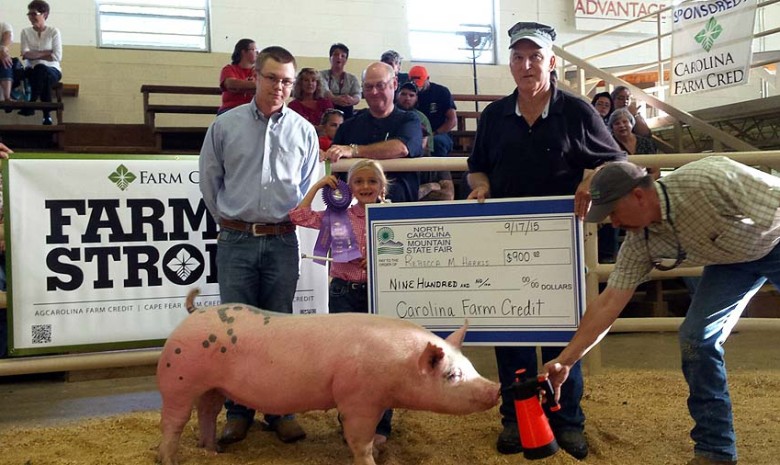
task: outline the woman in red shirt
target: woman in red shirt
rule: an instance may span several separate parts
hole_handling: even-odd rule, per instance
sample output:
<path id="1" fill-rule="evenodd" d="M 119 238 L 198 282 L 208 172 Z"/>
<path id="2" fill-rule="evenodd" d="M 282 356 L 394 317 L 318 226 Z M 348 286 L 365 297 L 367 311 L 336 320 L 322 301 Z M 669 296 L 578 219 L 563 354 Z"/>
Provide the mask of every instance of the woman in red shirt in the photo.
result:
<path id="1" fill-rule="evenodd" d="M 289 108 L 300 114 L 317 128 L 319 134 L 321 129 L 320 125 L 322 116 L 326 110 L 333 108 L 333 103 L 328 99 L 324 97 L 324 92 L 319 72 L 312 68 L 303 68 L 298 75 L 292 93 L 293 100 L 289 104 Z"/>
<path id="2" fill-rule="evenodd" d="M 241 39 L 236 43 L 231 59 L 231 63 L 222 68 L 220 75 L 220 87 L 222 91 L 222 103 L 217 114 L 223 113 L 237 106 L 251 102 L 255 94 L 255 72 L 254 68 L 257 54 L 255 41 L 249 39 Z"/>

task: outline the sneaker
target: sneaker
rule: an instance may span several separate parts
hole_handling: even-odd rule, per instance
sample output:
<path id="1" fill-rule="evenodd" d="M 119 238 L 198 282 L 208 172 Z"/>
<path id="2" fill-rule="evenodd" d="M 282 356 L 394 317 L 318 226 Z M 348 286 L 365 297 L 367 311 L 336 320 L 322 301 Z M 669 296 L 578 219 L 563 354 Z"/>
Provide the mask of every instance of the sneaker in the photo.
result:
<path id="1" fill-rule="evenodd" d="M 701 456 L 696 456 L 690 461 L 689 461 L 687 465 L 737 465 L 737 461 L 730 461 L 716 460 L 708 458 Z"/>
<path id="2" fill-rule="evenodd" d="M 519 436 L 517 425 L 513 423 L 510 423 L 503 426 L 503 429 L 499 435 L 496 445 L 498 452 L 505 455 L 518 454 L 523 451 Z"/>
<path id="3" fill-rule="evenodd" d="M 42 121 L 42 124 L 45 125 L 52 125 L 53 123 L 51 116 L 45 116 Z"/>
<path id="4" fill-rule="evenodd" d="M 581 460 L 588 456 L 588 445 L 582 430 L 576 429 L 564 429 L 555 434 L 556 440 L 561 449 L 565 450 L 568 454 L 577 459 Z"/>

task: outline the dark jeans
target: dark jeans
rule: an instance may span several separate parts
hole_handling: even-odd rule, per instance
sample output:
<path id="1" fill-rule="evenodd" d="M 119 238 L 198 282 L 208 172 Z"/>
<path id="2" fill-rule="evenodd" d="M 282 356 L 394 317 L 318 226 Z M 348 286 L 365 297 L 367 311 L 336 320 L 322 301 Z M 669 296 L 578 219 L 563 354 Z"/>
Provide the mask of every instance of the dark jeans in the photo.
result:
<path id="1" fill-rule="evenodd" d="M 434 135 L 434 147 L 432 155 L 438 157 L 444 157 L 448 155 L 452 150 L 453 146 L 453 140 L 449 133 L 444 134 L 438 134 Z"/>
<path id="2" fill-rule="evenodd" d="M 528 377 L 537 377 L 537 359 L 535 347 L 503 347 L 495 347 L 496 358 L 501 386 L 502 403 L 500 407 L 503 425 L 517 423 L 513 394 L 510 388 L 515 379 L 515 371 L 524 367 Z M 583 430 L 585 417 L 580 405 L 583 392 L 583 381 L 580 361 L 571 367 L 568 379 L 561 387 L 560 410 L 556 412 L 550 412 L 546 403 L 542 406 L 548 418 L 552 429 L 557 433 L 563 430 L 570 429 Z M 551 360 L 559 355 L 564 347 L 542 347 L 542 357 L 544 362 Z"/>
<path id="3" fill-rule="evenodd" d="M 368 296 L 366 283 L 357 283 L 349 282 L 340 278 L 332 278 L 329 288 L 329 313 L 368 313 Z M 384 412 L 378 424 L 375 432 L 386 437 L 390 436 L 392 429 L 391 422 L 393 414 L 393 409 L 387 409 Z"/>
<path id="4" fill-rule="evenodd" d="M 295 232 L 276 236 L 265 236 L 255 237 L 248 233 L 222 228 L 218 237 L 217 261 L 220 296 L 222 303 L 241 303 L 280 313 L 292 313 L 293 301 L 298 280 L 299 266 L 299 254 L 298 241 Z M 252 421 L 256 411 L 228 400 L 225 404 L 228 418 L 244 418 Z M 279 419 L 278 415 L 265 415 L 265 421 L 270 424 Z"/>
<path id="5" fill-rule="evenodd" d="M 58 69 L 39 64 L 34 67 L 25 69 L 25 77 L 29 82 L 31 89 L 31 96 L 30 101 L 34 102 L 39 99 L 43 102 L 52 102 L 52 87 L 55 83 L 59 82 L 62 76 L 61 72 Z M 44 117 L 51 115 L 49 111 L 44 111 Z"/>

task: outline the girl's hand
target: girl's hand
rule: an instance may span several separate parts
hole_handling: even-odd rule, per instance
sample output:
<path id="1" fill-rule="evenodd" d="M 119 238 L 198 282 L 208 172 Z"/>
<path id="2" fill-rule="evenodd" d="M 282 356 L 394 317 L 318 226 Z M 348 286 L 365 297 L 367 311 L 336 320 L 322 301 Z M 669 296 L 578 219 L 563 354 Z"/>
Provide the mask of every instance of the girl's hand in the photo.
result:
<path id="1" fill-rule="evenodd" d="M 318 189 L 322 189 L 326 186 L 329 186 L 334 189 L 337 188 L 338 182 L 338 178 L 333 175 L 326 175 L 317 182 L 315 187 Z"/>

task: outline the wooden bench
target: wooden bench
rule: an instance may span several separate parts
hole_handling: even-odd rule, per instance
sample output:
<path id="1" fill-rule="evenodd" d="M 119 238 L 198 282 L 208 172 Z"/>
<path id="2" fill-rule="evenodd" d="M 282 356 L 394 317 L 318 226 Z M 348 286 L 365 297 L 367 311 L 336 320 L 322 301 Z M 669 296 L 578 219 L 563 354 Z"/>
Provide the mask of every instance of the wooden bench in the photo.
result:
<path id="1" fill-rule="evenodd" d="M 468 156 L 472 150 L 475 137 L 477 124 L 480 117 L 482 108 L 488 104 L 504 97 L 503 95 L 485 95 L 453 94 L 453 98 L 458 108 L 456 111 L 457 122 L 456 129 L 450 133 L 453 138 L 453 147 L 452 156 Z"/>
<path id="2" fill-rule="evenodd" d="M 178 114 L 207 114 L 216 115 L 220 105 L 164 104 L 158 104 L 149 102 L 152 94 L 186 95 L 213 95 L 220 96 L 222 91 L 218 87 L 177 86 L 165 85 L 142 85 L 141 90 L 143 97 L 144 119 L 145 125 L 155 128 L 155 121 L 157 113 Z"/>
<path id="3" fill-rule="evenodd" d="M 55 111 L 57 116 L 57 125 L 64 124 L 64 116 L 63 118 L 64 109 L 63 96 L 74 97 L 78 97 L 79 88 L 79 84 L 65 84 L 58 82 L 52 88 L 54 95 L 54 102 L 38 102 L 18 101 L 10 102 L 6 101 L 0 102 L 0 109 L 7 110 L 5 109 L 14 110 L 31 109 L 37 111 Z"/>

